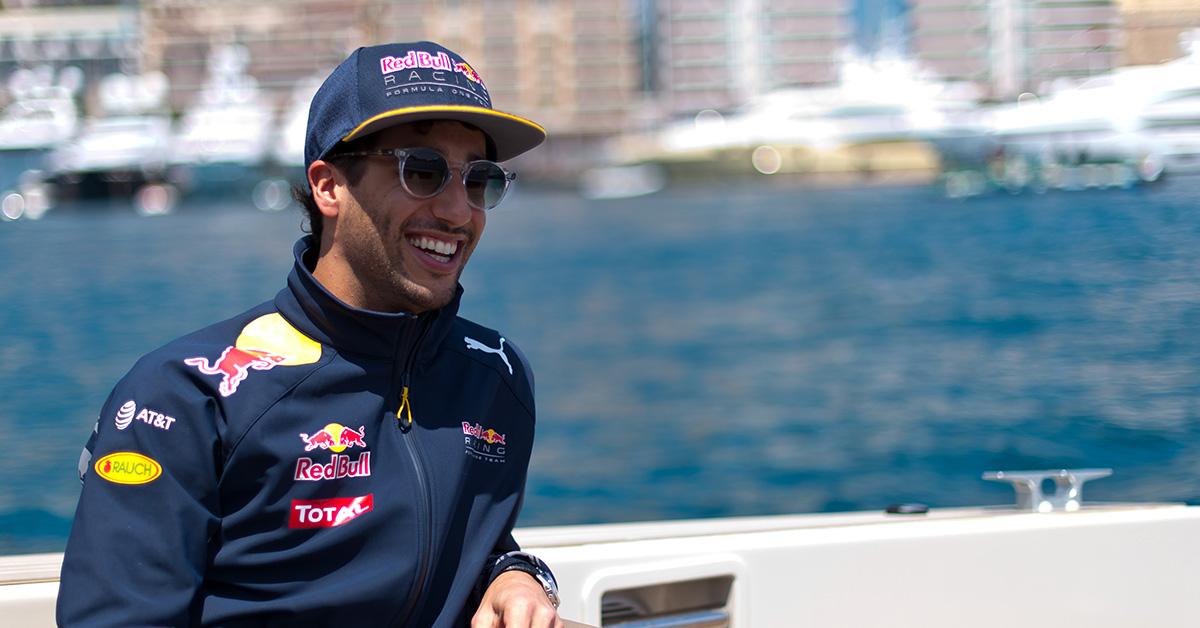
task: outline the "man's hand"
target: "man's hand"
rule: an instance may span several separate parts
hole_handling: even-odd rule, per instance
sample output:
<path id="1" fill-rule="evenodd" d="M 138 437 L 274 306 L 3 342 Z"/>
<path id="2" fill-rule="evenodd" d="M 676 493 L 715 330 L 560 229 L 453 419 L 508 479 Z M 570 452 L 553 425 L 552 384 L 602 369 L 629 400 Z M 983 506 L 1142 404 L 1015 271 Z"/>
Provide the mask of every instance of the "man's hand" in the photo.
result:
<path id="1" fill-rule="evenodd" d="M 520 571 L 508 571 L 497 576 L 485 592 L 479 608 L 472 620 L 471 628 L 563 628 L 564 625 L 539 582 L 530 575 Z"/>

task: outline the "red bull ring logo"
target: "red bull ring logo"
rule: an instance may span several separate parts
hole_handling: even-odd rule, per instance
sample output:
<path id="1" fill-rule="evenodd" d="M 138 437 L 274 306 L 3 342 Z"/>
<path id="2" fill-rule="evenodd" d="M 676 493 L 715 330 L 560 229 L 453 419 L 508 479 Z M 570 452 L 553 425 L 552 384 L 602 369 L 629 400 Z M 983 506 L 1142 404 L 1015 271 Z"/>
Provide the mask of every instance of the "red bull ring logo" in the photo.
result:
<path id="1" fill-rule="evenodd" d="M 373 510 L 373 493 L 363 496 L 355 497 L 309 500 L 292 500 L 289 518 L 289 529 L 327 528 L 341 526 Z"/>
<path id="2" fill-rule="evenodd" d="M 464 436 L 465 453 L 478 460 L 490 462 L 506 462 L 506 435 L 498 432 L 491 428 L 484 428 L 478 423 L 462 422 L 461 426 Z"/>
<path id="3" fill-rule="evenodd" d="M 311 435 L 304 433 L 299 434 L 307 452 L 319 449 L 335 452 L 327 464 L 321 464 L 308 457 L 302 457 L 297 460 L 294 473 L 294 479 L 300 481 L 317 481 L 331 479 L 366 477 L 371 475 L 370 464 L 370 451 L 363 451 L 355 461 L 348 455 L 342 455 L 341 452 L 349 448 L 358 447 L 366 448 L 365 438 L 365 425 L 355 430 L 335 422 L 330 423 Z"/>

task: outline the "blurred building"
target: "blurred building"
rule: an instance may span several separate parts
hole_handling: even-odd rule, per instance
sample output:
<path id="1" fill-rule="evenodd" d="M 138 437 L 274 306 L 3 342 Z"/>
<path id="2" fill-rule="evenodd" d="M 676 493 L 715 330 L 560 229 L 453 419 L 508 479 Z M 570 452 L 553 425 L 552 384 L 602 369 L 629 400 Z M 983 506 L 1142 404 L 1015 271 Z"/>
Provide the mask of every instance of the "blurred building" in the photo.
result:
<path id="1" fill-rule="evenodd" d="M 623 2 L 512 0 L 261 0 L 252 4 L 241 0 L 143 0 L 148 64 L 164 71 L 172 81 L 172 105 L 182 109 L 203 84 L 208 50 L 220 44 L 241 44 L 248 49 L 250 62 L 247 72 L 279 98 L 300 80 L 314 75 L 323 77 L 355 47 L 393 41 L 433 39 L 464 55 L 486 79 L 495 107 L 528 116 L 545 125 L 561 146 L 576 138 L 606 136 L 622 128 L 636 92 L 638 66 L 631 4 Z M 564 151 L 562 155 L 547 156 L 548 165 L 560 163 L 578 151 Z"/>
<path id="2" fill-rule="evenodd" d="M 737 106 L 756 96 L 781 87 L 826 86 L 837 82 L 841 55 L 851 44 L 850 3 L 824 0 L 660 0 L 651 3 L 656 26 L 645 45 L 654 47 L 653 59 L 655 76 L 650 89 L 667 114 L 691 114 L 703 109 L 719 109 Z"/>
<path id="3" fill-rule="evenodd" d="M 1091 0 L 1084 2 L 1069 0 L 911 0 L 912 52 L 918 62 L 947 79 L 976 83 L 993 99 L 1011 99 L 1024 92 L 1043 92 L 1057 79 L 1072 79 L 1106 73 L 1119 65 L 1122 43 L 1121 15 L 1114 0 Z"/>
<path id="4" fill-rule="evenodd" d="M 1185 31 L 1200 29 L 1200 0 L 1118 0 L 1126 35 L 1122 61 L 1122 65 L 1134 65 L 1157 64 L 1181 57 L 1185 53 L 1180 44 L 1180 37 Z"/>
<path id="5" fill-rule="evenodd" d="M 112 1 L 104 2 L 70 2 L 47 0 L 5 0 L 0 11 L 0 82 L 0 102 L 5 99 L 3 84 L 20 69 L 37 70 L 52 77 L 68 67 L 77 67 L 83 71 L 83 81 L 88 82 L 114 72 L 139 72 L 142 56 L 140 15 L 136 3 Z"/>

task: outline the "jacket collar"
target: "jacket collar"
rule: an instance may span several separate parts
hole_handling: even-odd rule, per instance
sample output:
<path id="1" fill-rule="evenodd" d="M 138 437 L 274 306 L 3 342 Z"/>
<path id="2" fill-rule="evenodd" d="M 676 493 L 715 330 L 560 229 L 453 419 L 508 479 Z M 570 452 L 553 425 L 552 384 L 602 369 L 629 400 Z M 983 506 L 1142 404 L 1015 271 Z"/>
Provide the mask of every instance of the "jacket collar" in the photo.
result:
<path id="1" fill-rule="evenodd" d="M 459 284 L 451 302 L 439 310 L 419 314 L 379 312 L 352 307 L 328 291 L 312 274 L 304 259 L 311 247 L 315 248 L 312 236 L 305 236 L 294 245 L 294 263 L 285 288 L 275 297 L 275 304 L 281 315 L 309 337 L 342 353 L 347 352 L 390 358 L 407 355 L 413 344 L 420 340 L 421 361 L 426 360 L 441 343 L 455 321 L 463 289 Z M 421 332 L 428 328 L 422 338 Z"/>

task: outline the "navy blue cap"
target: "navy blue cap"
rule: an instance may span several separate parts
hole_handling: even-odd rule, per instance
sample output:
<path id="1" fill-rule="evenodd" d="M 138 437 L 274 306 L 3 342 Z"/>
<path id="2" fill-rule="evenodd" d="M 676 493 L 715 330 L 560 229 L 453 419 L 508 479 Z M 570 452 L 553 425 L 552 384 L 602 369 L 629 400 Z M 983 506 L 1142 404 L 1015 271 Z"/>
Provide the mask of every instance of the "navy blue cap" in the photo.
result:
<path id="1" fill-rule="evenodd" d="M 424 42 L 398 43 L 359 48 L 333 70 L 314 96 L 310 106 L 305 146 L 305 166 L 324 157 L 340 142 L 352 140 L 397 124 L 432 119 L 461 121 L 478 127 L 493 141 L 498 162 L 510 159 L 535 147 L 544 141 L 546 134 L 543 127 L 527 119 L 493 109 L 488 91 L 481 77 L 461 56 L 436 43 Z"/>

